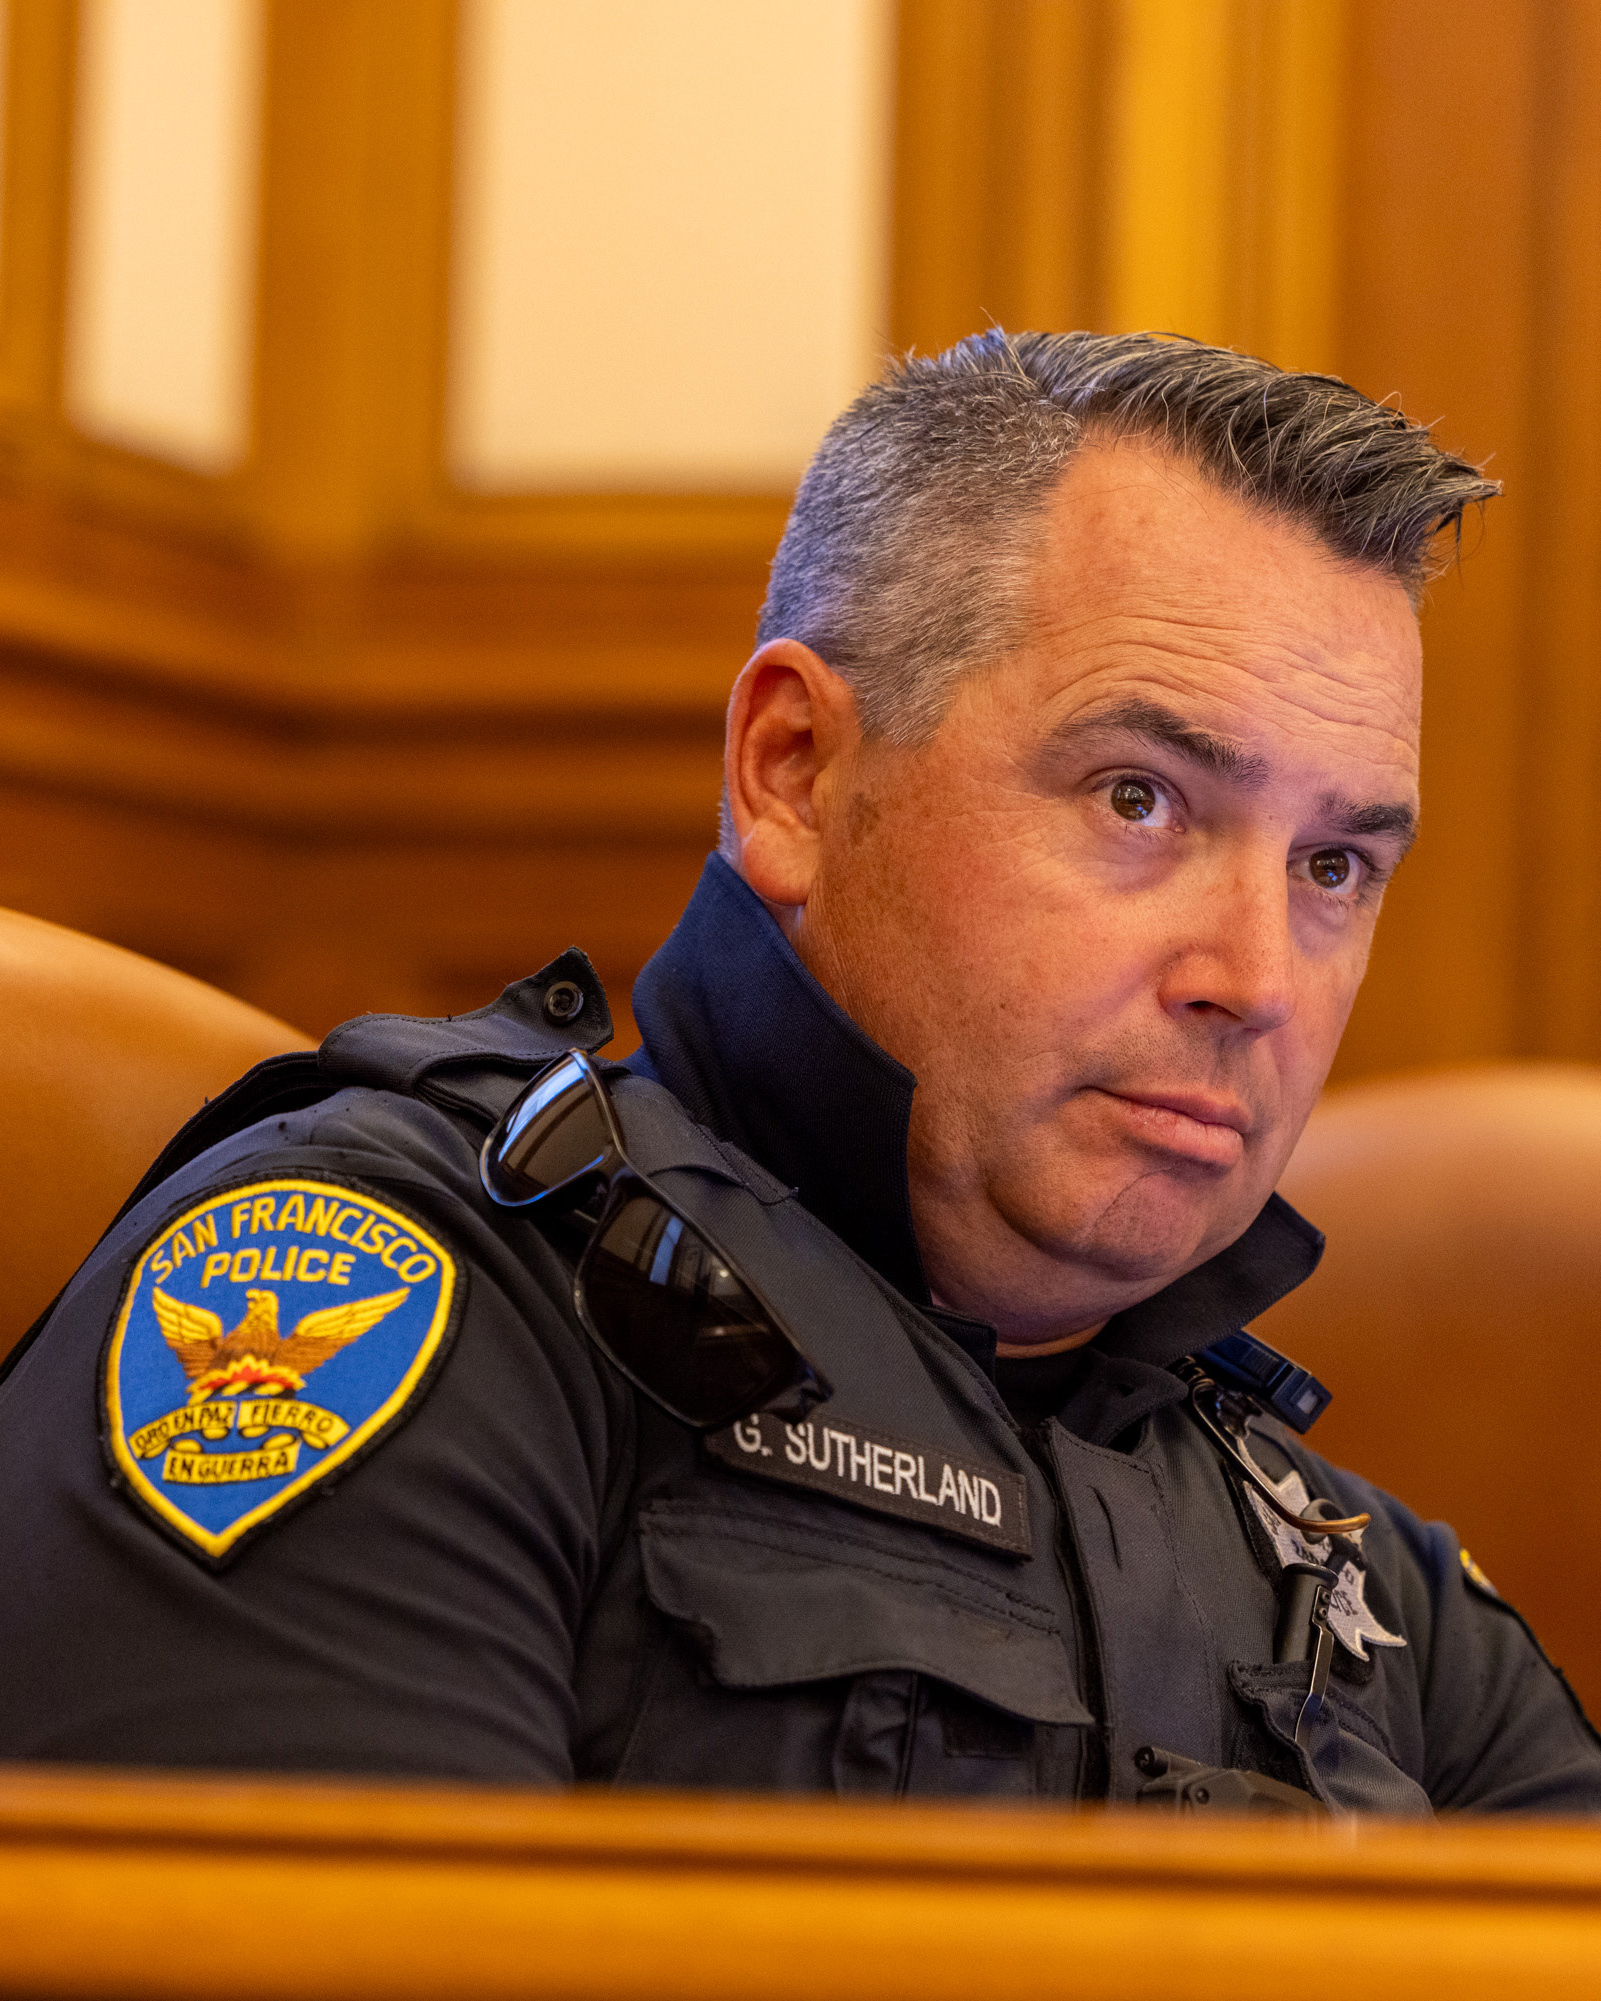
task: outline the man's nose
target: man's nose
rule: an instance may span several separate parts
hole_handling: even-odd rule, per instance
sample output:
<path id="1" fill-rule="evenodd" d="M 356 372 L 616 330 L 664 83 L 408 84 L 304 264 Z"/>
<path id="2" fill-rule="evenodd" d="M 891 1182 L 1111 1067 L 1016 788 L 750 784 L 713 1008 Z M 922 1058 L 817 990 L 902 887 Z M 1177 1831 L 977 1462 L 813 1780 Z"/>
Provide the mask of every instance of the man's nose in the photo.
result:
<path id="1" fill-rule="evenodd" d="M 1162 983 L 1162 1003 L 1170 1013 L 1193 1016 L 1197 1011 L 1229 1019 L 1251 1035 L 1267 1034 L 1289 1022 L 1295 1011 L 1297 996 L 1297 952 L 1291 927 L 1289 879 L 1281 859 L 1240 861 L 1212 883 L 1191 912 L 1183 943 Z"/>

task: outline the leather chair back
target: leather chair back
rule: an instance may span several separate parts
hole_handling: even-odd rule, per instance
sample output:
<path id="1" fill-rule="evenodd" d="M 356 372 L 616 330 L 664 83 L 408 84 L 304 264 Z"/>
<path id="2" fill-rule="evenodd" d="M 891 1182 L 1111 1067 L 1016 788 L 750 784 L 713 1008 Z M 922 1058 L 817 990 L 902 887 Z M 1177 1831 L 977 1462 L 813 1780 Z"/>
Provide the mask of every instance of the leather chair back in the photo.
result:
<path id="1" fill-rule="evenodd" d="M 1335 1394 L 1309 1443 L 1387 1488 L 1423 1516 L 1449 1520 L 1497 1587 L 1523 1614 L 1601 1717 L 1601 1393 L 1601 1069 L 1529 1063 L 1389 1078 L 1328 1092 L 1280 1183 L 1284 1195 L 1329 1236 L 1318 1274 L 1258 1322 L 1260 1334 L 1313 1370 Z"/>
<path id="2" fill-rule="evenodd" d="M 7 1278 L 0 1296 L 0 1356 L 5 1353 L 77 1268 L 160 1148 L 204 1101 L 265 1056 L 312 1045 L 301 1033 L 210 986 L 124 950 L 31 917 L 0 910 L 0 1097 L 4 1143 L 0 1150 L 0 1251 Z"/>

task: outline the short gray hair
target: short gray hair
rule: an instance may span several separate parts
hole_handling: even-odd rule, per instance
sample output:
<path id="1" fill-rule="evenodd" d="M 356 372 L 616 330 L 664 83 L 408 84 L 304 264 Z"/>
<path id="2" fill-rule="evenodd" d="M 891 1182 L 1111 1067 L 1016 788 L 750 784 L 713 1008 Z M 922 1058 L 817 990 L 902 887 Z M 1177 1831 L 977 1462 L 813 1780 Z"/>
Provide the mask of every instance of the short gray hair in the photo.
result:
<path id="1" fill-rule="evenodd" d="M 852 686 L 865 732 L 914 745 L 932 736 L 964 671 L 1013 649 L 1024 638 L 1036 525 L 1067 462 L 1083 441 L 1146 437 L 1181 455 L 1226 490 L 1307 526 L 1336 554 L 1394 576 L 1418 603 L 1437 533 L 1500 490 L 1474 466 L 1437 448 L 1426 429 L 1332 376 L 1289 373 L 1253 357 L 1172 335 L 1006 334 L 997 328 L 931 357 L 909 356 L 892 366 L 832 424 L 804 477 L 773 563 L 757 643 L 784 636 L 805 642 Z"/>

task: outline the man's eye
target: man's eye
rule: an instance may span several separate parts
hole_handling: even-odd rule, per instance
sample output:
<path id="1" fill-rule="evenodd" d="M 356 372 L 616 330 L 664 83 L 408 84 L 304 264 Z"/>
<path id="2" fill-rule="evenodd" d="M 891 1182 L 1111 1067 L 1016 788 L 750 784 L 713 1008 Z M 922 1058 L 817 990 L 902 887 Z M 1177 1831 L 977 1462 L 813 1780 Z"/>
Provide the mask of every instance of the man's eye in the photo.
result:
<path id="1" fill-rule="evenodd" d="M 1132 822 L 1143 822 L 1149 819 L 1161 801 L 1156 787 L 1146 781 L 1134 778 L 1125 778 L 1117 781 L 1110 790 L 1109 799 L 1113 810 L 1121 817 Z"/>
<path id="2" fill-rule="evenodd" d="M 1307 865 L 1311 880 L 1324 890 L 1338 893 L 1355 886 L 1355 872 L 1351 852 L 1340 847 L 1318 851 L 1309 857 Z"/>

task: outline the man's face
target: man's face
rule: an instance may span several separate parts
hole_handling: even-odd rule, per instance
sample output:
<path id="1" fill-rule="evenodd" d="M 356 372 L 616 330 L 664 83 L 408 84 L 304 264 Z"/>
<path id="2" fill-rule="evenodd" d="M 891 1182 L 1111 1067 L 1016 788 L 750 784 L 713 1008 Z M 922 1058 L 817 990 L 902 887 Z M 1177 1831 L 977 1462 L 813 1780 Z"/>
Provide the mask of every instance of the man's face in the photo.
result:
<path id="1" fill-rule="evenodd" d="M 1417 806 L 1420 651 L 1416 620 L 1399 584 L 1334 557 L 1301 528 L 1249 508 L 1153 447 L 1085 447 L 1055 494 L 1035 578 L 1035 623 L 1022 650 L 965 678 L 933 742 L 915 750 L 862 742 L 821 792 L 816 877 L 793 931 L 799 952 L 848 1013 L 918 1077 L 909 1147 L 914 1220 L 936 1298 L 999 1323 L 1008 1343 L 1057 1341 L 1148 1295 L 1238 1238 L 1273 1189 L 1326 1075 L 1364 970 L 1384 882 L 1403 852 Z"/>

